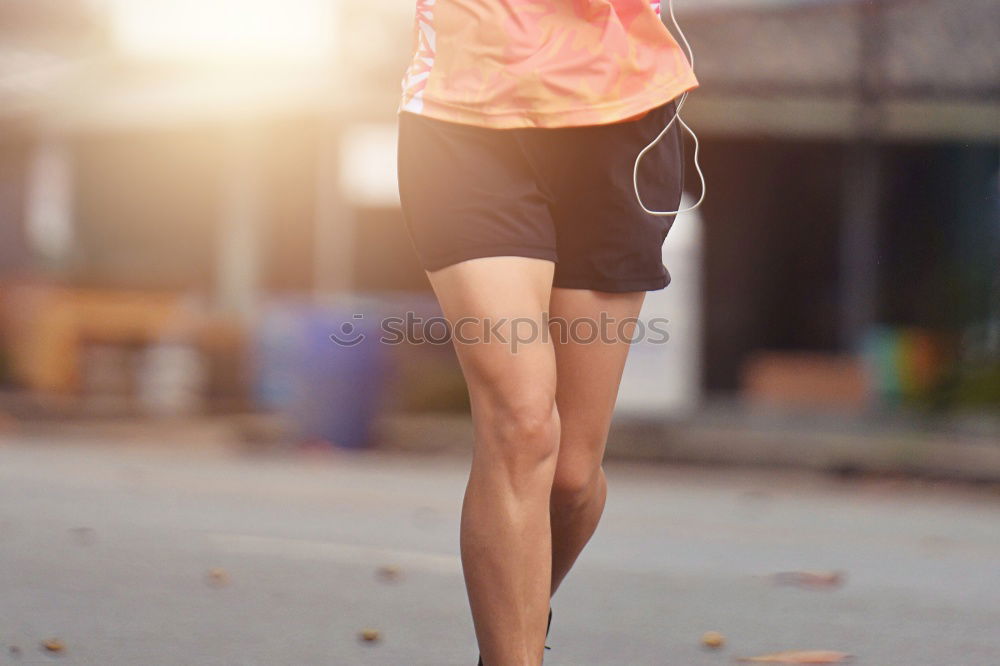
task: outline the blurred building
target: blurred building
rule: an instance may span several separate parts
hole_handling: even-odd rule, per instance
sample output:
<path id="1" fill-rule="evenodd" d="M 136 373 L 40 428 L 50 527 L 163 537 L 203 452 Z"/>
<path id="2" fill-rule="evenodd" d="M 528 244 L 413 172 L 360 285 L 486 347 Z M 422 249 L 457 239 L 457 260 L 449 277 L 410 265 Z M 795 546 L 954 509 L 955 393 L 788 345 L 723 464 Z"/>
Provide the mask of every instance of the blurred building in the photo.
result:
<path id="1" fill-rule="evenodd" d="M 364 5 L 304 0 L 289 2 L 220 2 L 209 12 L 197 2 L 0 2 L 0 114 L 7 171 L 22 183 L 5 196 L 5 227 L 31 245 L 21 257 L 46 253 L 46 268 L 74 281 L 106 285 L 210 289 L 228 306 L 245 307 L 246 296 L 233 290 L 339 288 L 349 287 L 338 266 L 350 262 L 342 253 L 340 235 L 348 224 L 323 225 L 338 217 L 341 137 L 346 126 L 371 118 L 372 109 L 389 123 L 396 108 L 387 102 L 398 88 L 399 56 L 387 66 L 384 46 L 408 31 L 406 11 L 400 11 L 395 27 L 387 10 L 377 17 L 354 11 Z M 6 272 L 17 262 L 4 262 Z"/>
<path id="2" fill-rule="evenodd" d="M 998 138 L 1000 134 L 1000 61 L 994 55 L 1000 37 L 1000 5 L 989 0 L 780 1 L 716 1 L 693 7 L 682 19 L 696 52 L 696 68 L 703 86 L 690 100 L 691 121 L 706 138 L 705 161 L 715 187 L 706 204 L 707 383 L 718 390 L 737 387 L 745 358 L 758 349 L 857 351 L 878 324 L 939 332 L 995 328 L 998 298 Z"/>
<path id="3" fill-rule="evenodd" d="M 197 295 L 210 310 L 248 321 L 265 295 L 428 290 L 402 225 L 395 192 L 394 125 L 400 80 L 410 54 L 413 1 L 315 0 L 34 0 L 0 0 L 0 280 L 28 279 L 77 287 Z M 701 88 L 690 100 L 687 118 L 704 139 L 703 161 L 711 189 L 703 213 L 703 386 L 713 396 L 748 389 L 779 398 L 791 377 L 809 375 L 813 386 L 843 386 L 820 399 L 855 404 L 863 387 L 855 379 L 861 351 L 874 349 L 885 358 L 912 347 L 964 349 L 979 367 L 998 350 L 998 137 L 1000 133 L 1000 63 L 994 53 L 1000 30 L 1000 8 L 994 0 L 707 0 L 679 3 L 677 11 L 695 50 Z M 926 389 L 951 371 L 953 388 L 966 380 L 929 352 L 910 364 L 933 367 L 914 385 Z M 989 375 L 968 391 L 980 405 L 997 390 Z"/>

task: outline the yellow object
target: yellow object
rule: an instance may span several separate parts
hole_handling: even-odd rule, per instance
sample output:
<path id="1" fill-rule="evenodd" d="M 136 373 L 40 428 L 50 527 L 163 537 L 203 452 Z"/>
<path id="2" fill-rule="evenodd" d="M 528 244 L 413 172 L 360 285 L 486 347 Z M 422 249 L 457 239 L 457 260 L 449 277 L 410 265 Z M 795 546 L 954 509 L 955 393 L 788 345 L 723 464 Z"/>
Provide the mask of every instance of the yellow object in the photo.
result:
<path id="1" fill-rule="evenodd" d="M 708 631 L 703 634 L 701 641 L 704 646 L 715 649 L 723 646 L 725 642 L 725 637 L 721 633 L 714 631 Z"/>
<path id="2" fill-rule="evenodd" d="M 181 306 L 181 295 L 177 293 L 127 290 L 80 289 L 30 285 L 19 285 L 5 290 L 3 321 L 15 379 L 30 389 L 55 393 L 72 393 L 80 387 L 79 364 L 81 347 L 89 343 L 128 345 L 148 343 L 159 339 L 169 332 L 190 324 L 189 315 Z"/>
<path id="3" fill-rule="evenodd" d="M 55 638 L 51 638 L 42 642 L 42 646 L 46 651 L 53 652 L 63 652 L 65 648 L 64 644 L 60 640 Z"/>

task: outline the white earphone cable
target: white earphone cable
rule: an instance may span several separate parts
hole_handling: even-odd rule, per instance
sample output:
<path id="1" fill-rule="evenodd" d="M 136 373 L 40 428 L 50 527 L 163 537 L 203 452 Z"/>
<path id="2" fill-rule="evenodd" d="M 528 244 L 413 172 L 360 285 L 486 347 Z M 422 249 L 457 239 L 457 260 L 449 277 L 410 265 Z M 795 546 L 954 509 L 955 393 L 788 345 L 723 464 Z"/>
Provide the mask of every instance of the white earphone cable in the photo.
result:
<path id="1" fill-rule="evenodd" d="M 680 96 L 676 105 L 674 115 L 669 122 L 651 142 L 639 152 L 634 163 L 633 176 L 633 184 L 636 197 L 639 204 L 646 213 L 659 216 L 671 216 L 692 211 L 699 207 L 704 201 L 707 191 L 705 177 L 699 161 L 700 146 L 698 138 L 694 131 L 689 127 L 681 117 L 680 113 L 690 93 L 686 92 Z M 694 150 L 693 161 L 700 183 L 701 195 L 694 204 L 676 211 L 655 211 L 646 207 L 641 198 L 638 185 L 638 172 L 641 159 L 650 150 L 666 135 L 675 122 L 679 123 L 682 128 L 691 136 L 694 142 Z M 668 0 L 669 13 L 675 29 L 685 49 L 692 71 L 694 67 L 694 54 L 689 42 L 679 24 L 674 13 L 673 0 Z"/>

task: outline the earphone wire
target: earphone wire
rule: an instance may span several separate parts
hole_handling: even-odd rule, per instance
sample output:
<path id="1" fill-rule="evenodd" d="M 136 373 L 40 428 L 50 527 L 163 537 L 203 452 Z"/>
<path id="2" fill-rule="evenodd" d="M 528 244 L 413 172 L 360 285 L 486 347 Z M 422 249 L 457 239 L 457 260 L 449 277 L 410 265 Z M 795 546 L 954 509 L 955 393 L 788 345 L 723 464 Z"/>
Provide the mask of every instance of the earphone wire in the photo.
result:
<path id="1" fill-rule="evenodd" d="M 634 164 L 633 175 L 633 182 L 634 190 L 638 203 L 646 213 L 659 216 L 673 216 L 695 210 L 704 202 L 707 193 L 706 180 L 699 161 L 700 146 L 698 136 L 679 115 L 690 93 L 684 92 L 678 100 L 673 117 L 654 139 L 638 153 Z M 693 205 L 674 211 L 655 211 L 646 207 L 642 200 L 639 192 L 638 179 L 639 164 L 643 156 L 660 142 L 676 121 L 692 137 L 694 144 L 693 163 L 699 179 L 701 192 L 699 199 Z M 668 5 L 670 17 L 676 31 L 684 47 L 692 72 L 694 68 L 694 56 L 692 48 L 675 15 L 673 0 L 668 0 Z"/>

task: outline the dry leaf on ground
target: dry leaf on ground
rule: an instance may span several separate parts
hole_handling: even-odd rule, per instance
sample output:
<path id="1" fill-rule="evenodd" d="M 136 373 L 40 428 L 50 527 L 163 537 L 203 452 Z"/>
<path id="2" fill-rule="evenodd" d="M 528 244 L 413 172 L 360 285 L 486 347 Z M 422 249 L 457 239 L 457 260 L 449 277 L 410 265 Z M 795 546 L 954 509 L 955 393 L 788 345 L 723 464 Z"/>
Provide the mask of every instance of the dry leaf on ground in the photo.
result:
<path id="1" fill-rule="evenodd" d="M 771 577 L 776 584 L 793 585 L 804 587 L 820 588 L 827 587 L 836 587 L 842 585 L 845 578 L 845 573 L 838 571 L 790 571 L 773 574 Z"/>
<path id="2" fill-rule="evenodd" d="M 223 568 L 217 567 L 209 570 L 206 575 L 206 581 L 210 586 L 221 587 L 228 585 L 230 581 L 229 573 Z"/>
<path id="3" fill-rule="evenodd" d="M 853 656 L 846 653 L 834 651 L 787 651 L 752 657 L 739 657 L 736 661 L 745 662 L 789 664 L 819 664 L 842 663 L 851 660 Z"/>
<path id="4" fill-rule="evenodd" d="M 53 638 L 42 641 L 41 645 L 47 652 L 60 653 L 65 650 L 65 645 L 58 638 Z"/>
<path id="5" fill-rule="evenodd" d="M 376 575 L 378 579 L 384 582 L 398 582 L 402 577 L 402 572 L 401 568 L 395 565 L 383 565 L 376 570 Z"/>
<path id="6" fill-rule="evenodd" d="M 359 637 L 363 642 L 372 643 L 379 641 L 381 636 L 379 631 L 375 629 L 370 628 L 366 628 L 359 633 Z"/>

